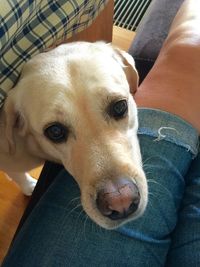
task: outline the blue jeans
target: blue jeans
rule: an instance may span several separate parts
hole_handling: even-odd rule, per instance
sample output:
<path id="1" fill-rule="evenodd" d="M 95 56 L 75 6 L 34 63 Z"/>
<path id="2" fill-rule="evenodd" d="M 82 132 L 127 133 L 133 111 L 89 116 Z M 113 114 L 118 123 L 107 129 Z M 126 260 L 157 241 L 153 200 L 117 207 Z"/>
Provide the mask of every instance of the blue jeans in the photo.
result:
<path id="1" fill-rule="evenodd" d="M 155 267 L 160 266 L 175 267 L 200 266 L 200 154 L 198 154 L 198 133 L 192 126 L 174 115 L 157 110 L 141 109 L 139 113 L 140 126 L 138 132 L 145 171 L 147 175 L 149 188 L 149 199 L 146 211 L 142 217 L 115 230 L 104 230 L 91 221 L 81 208 L 80 201 L 80 191 L 74 179 L 65 171 L 61 171 L 47 191 L 40 200 L 26 221 L 9 250 L 2 267 L 63 267 L 67 266 L 72 267 L 98 266 L 105 267 L 129 266 L 134 267 Z"/>

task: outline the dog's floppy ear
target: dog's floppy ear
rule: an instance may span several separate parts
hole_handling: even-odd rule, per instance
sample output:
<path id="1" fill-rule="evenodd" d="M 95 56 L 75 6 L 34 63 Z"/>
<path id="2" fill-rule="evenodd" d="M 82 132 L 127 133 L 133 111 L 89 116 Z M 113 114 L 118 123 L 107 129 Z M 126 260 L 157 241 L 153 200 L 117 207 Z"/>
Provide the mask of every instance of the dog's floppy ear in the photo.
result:
<path id="1" fill-rule="evenodd" d="M 123 64 L 123 68 L 126 75 L 127 80 L 129 84 L 130 90 L 130 92 L 134 95 L 137 90 L 139 78 L 138 75 L 138 73 L 135 67 L 135 63 L 133 58 L 131 55 L 124 51 L 120 49 L 116 48 L 114 48 L 114 50 L 116 53 L 121 59 Z"/>
<path id="2" fill-rule="evenodd" d="M 5 136 L 8 143 L 9 151 L 10 154 L 14 154 L 16 149 L 16 146 L 14 138 L 14 128 L 22 127 L 19 125 L 22 125 L 20 117 L 21 117 L 19 111 L 17 111 L 17 110 L 14 99 L 13 94 L 9 94 L 7 98 L 6 99 L 3 109 L 4 109 L 5 117 Z"/>

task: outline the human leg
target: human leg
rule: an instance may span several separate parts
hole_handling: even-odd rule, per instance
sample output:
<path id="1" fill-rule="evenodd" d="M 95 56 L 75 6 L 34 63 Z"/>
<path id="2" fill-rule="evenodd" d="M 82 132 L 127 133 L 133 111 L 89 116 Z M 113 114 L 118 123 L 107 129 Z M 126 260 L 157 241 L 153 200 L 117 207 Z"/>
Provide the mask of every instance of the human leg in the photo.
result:
<path id="1" fill-rule="evenodd" d="M 59 266 L 132 266 L 142 267 L 151 266 L 163 266 L 170 243 L 170 234 L 173 230 L 176 224 L 176 215 L 184 190 L 185 181 L 184 176 L 188 169 L 193 157 L 196 153 L 198 137 L 197 139 L 197 133 L 191 126 L 179 119 L 169 114 L 153 110 L 139 110 L 140 126 L 139 133 L 144 164 L 148 178 L 150 195 L 149 202 L 145 215 L 136 221 L 128 224 L 114 231 L 104 230 L 93 223 L 85 214 L 80 205 L 80 192 L 72 177 L 64 171 L 57 177 L 44 195 L 40 200 L 18 233 L 2 266 L 14 267 L 17 261 L 19 267 L 31 266 L 40 266 L 44 267 Z M 166 128 L 161 131 L 159 131 L 164 122 Z M 157 120 L 154 119 L 156 114 Z"/>
<path id="2" fill-rule="evenodd" d="M 199 104 L 200 92 L 199 88 L 200 76 L 200 67 L 199 63 L 200 55 L 200 32 L 198 27 L 200 19 L 199 10 L 199 1 L 188 0 L 184 2 L 173 23 L 169 34 L 162 49 L 158 59 L 154 67 L 137 92 L 135 97 L 138 105 L 141 106 L 158 108 L 178 115 L 189 122 L 200 132 L 200 108 Z M 172 237 L 172 244 L 168 256 L 166 266 L 200 266 L 200 261 L 199 249 L 200 243 L 199 232 L 200 226 L 199 222 L 200 218 L 199 205 L 200 198 L 199 191 L 199 171 L 200 161 L 199 156 L 194 161 L 186 178 L 186 188 L 181 207 L 178 222 Z"/>
<path id="3" fill-rule="evenodd" d="M 200 152 L 197 157 L 192 164 L 185 179 L 186 183 L 186 187 L 182 203 L 180 209 L 178 217 L 178 221 L 175 229 L 172 235 L 172 241 L 168 255 L 167 260 L 166 266 L 173 267 L 179 266 L 180 267 L 191 266 L 195 267 L 200 266 L 200 255 L 199 251 L 200 245 Z"/>
<path id="4" fill-rule="evenodd" d="M 200 31 L 198 26 L 200 19 L 200 12 L 199 14 L 200 5 L 199 1 L 191 0 L 186 0 L 180 9 L 172 24 L 169 34 L 156 61 L 154 66 L 134 96 L 139 107 L 146 107 L 159 109 L 167 111 L 177 115 L 181 117 L 190 123 L 200 131 L 200 107 L 199 103 L 200 93 L 199 87 L 200 81 Z"/>

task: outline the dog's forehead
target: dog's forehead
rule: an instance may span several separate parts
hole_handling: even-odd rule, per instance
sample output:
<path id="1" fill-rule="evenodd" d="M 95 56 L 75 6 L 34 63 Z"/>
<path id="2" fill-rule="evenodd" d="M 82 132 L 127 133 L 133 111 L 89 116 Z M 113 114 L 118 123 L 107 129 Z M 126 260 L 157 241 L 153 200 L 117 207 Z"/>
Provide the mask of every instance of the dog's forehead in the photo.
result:
<path id="1" fill-rule="evenodd" d="M 78 76 L 79 79 L 81 76 L 85 76 L 85 78 L 90 78 L 95 77 L 100 80 L 106 77 L 108 78 L 113 77 L 116 79 L 123 74 L 122 64 L 121 66 L 114 56 L 114 51 L 111 46 L 103 43 L 87 43 L 82 42 L 74 44 L 61 46 L 54 50 L 51 56 L 56 60 L 55 64 L 65 64 L 65 71 L 69 71 L 72 77 Z M 57 59 L 61 59 L 64 61 L 57 61 Z"/>
<path id="2" fill-rule="evenodd" d="M 69 75 L 71 83 L 70 83 L 72 88 L 78 90 L 85 90 L 91 94 L 98 93 L 99 89 L 102 93 L 107 91 L 114 92 L 121 91 L 126 84 L 126 79 L 123 71 L 119 68 L 117 64 L 108 64 L 111 62 L 105 62 L 97 58 L 92 60 L 87 58 L 84 60 L 73 60 L 69 61 L 68 67 L 67 71 Z"/>
<path id="3" fill-rule="evenodd" d="M 38 55 L 29 62 L 24 69 L 22 76 L 28 75 L 32 81 L 34 74 L 37 78 L 37 87 L 41 83 L 47 85 L 47 84 L 62 85 L 60 88 L 71 90 L 86 90 L 92 94 L 98 93 L 98 88 L 102 93 L 107 90 L 116 92 L 117 91 L 127 91 L 128 87 L 126 82 L 126 78 L 121 64 L 115 59 L 112 47 L 103 43 L 93 43 L 95 44 L 81 42 L 79 43 L 62 45 L 48 52 L 44 53 Z"/>

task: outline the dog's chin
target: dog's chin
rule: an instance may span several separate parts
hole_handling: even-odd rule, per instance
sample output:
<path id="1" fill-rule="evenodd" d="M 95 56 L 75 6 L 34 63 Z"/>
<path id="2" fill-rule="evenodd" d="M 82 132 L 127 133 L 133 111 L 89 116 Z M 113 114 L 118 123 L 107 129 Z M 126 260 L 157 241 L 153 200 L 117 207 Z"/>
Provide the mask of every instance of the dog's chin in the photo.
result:
<path id="1" fill-rule="evenodd" d="M 90 196 L 88 197 L 82 198 L 82 205 L 84 210 L 89 217 L 98 225 L 108 230 L 112 230 L 118 228 L 123 225 L 127 223 L 135 220 L 142 216 L 144 214 L 147 204 L 147 197 L 141 200 L 140 205 L 139 205 L 137 210 L 132 214 L 124 219 L 113 220 L 108 217 L 102 215 L 100 211 L 98 209 L 96 204 L 96 200 L 92 201 Z"/>

